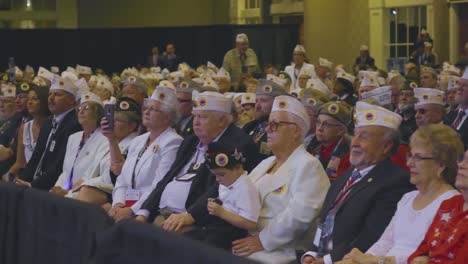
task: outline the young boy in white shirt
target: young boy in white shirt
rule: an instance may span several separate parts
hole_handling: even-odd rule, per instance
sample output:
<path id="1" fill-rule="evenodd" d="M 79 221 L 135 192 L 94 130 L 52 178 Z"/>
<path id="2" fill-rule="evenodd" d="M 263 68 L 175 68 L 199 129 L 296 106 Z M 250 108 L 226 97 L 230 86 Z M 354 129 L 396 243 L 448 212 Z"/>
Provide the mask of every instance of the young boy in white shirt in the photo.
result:
<path id="1" fill-rule="evenodd" d="M 218 190 L 219 198 L 210 198 L 207 202 L 206 221 L 197 224 L 194 230 L 186 234 L 190 237 L 200 240 L 212 245 L 226 249 L 231 249 L 232 241 L 239 239 L 248 235 L 248 230 L 255 230 L 260 212 L 261 206 L 258 192 L 253 184 L 247 176 L 247 172 L 243 168 L 243 164 L 245 160 L 241 152 L 236 150 L 228 149 L 216 142 L 209 144 L 205 157 L 205 164 L 215 176 L 219 186 Z"/>

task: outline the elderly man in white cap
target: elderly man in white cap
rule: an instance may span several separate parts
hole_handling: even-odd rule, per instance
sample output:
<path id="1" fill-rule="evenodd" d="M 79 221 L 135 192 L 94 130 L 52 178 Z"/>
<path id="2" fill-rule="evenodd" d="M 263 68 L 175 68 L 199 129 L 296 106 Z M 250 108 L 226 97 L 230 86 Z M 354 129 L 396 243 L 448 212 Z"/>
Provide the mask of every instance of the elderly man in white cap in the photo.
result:
<path id="1" fill-rule="evenodd" d="M 83 129 L 78 122 L 75 110 L 75 106 L 77 91 L 76 86 L 68 79 L 64 79 L 58 78 L 52 85 L 49 92 L 48 105 L 50 111 L 54 116 L 42 126 L 36 146 L 31 158 L 21 176 L 21 180 L 16 180 L 17 184 L 44 190 L 48 190 L 53 187 L 59 176 L 62 170 L 68 139 L 70 135 Z"/>
<path id="2" fill-rule="evenodd" d="M 360 48 L 360 56 L 356 58 L 353 67 L 354 72 L 356 73 L 362 70 L 366 70 L 370 68 L 375 66 L 375 62 L 374 58 L 371 57 L 369 51 L 369 47 L 366 45 L 361 45 Z"/>
<path id="3" fill-rule="evenodd" d="M 421 68 L 420 81 L 421 87 L 430 88 L 437 88 L 438 84 L 438 80 L 437 73 L 433 68 L 426 66 L 425 66 Z"/>
<path id="4" fill-rule="evenodd" d="M 137 214 L 143 203 L 154 188 L 168 171 L 175 158 L 182 139 L 171 126 L 175 121 L 175 112 L 176 96 L 175 91 L 171 88 L 159 85 L 153 93 L 150 99 L 146 101 L 143 113 L 143 125 L 147 128 L 148 132 L 134 139 L 130 148 L 121 173 L 118 177 L 113 192 L 113 206 L 109 213 L 111 217 L 118 221 L 129 218 Z"/>
<path id="5" fill-rule="evenodd" d="M 260 194 L 262 207 L 258 223 L 259 232 L 253 232 L 251 236 L 233 242 L 232 250 L 235 255 L 246 256 L 262 263 L 289 263 L 296 259 L 295 249 L 303 247 L 315 228 L 314 224 L 318 218 L 321 207 L 330 184 L 320 161 L 308 153 L 303 144 L 303 140 L 310 128 L 309 117 L 306 110 L 300 101 L 293 97 L 283 95 L 275 98 L 267 127 L 268 139 L 268 144 L 274 155 L 260 163 L 249 176 Z"/>
<path id="6" fill-rule="evenodd" d="M 439 90 L 430 88 L 415 88 L 414 91 L 415 96 L 418 101 L 415 105 L 416 115 L 415 115 L 417 127 L 425 126 L 431 124 L 443 123 L 446 111 L 445 108 L 445 93 Z"/>
<path id="7" fill-rule="evenodd" d="M 457 92 L 455 96 L 455 102 L 459 105 L 457 111 L 454 111 L 448 115 L 446 120 L 446 124 L 457 130 L 461 137 L 464 144 L 465 151 L 468 149 L 468 66 L 464 72 L 463 76 L 458 80 L 458 85 Z"/>
<path id="8" fill-rule="evenodd" d="M 364 252 L 378 240 L 394 214 L 398 203 L 402 196 L 413 188 L 409 182 L 409 174 L 391 162 L 390 157 L 397 149 L 399 145 L 398 128 L 401 122 L 401 117 L 397 114 L 381 107 L 368 104 L 364 102 L 357 102 L 356 109 L 355 132 L 351 144 L 350 162 L 354 166 L 332 183 L 324 202 L 320 216 L 319 226 L 316 231 L 314 240 L 310 241 L 311 249 L 302 256 L 301 263 L 321 263 L 330 264 L 342 259 L 351 249 L 356 248 Z"/>
<path id="9" fill-rule="evenodd" d="M 231 82 L 235 90 L 237 90 L 244 80 L 253 73 L 259 71 L 259 65 L 257 57 L 253 49 L 249 48 L 249 41 L 247 36 L 245 33 L 241 33 L 236 36 L 236 47 L 225 54 L 222 67 L 230 74 L 231 78 Z"/>
<path id="10" fill-rule="evenodd" d="M 308 77 L 304 83 L 304 87 L 299 87 L 304 89 L 308 78 L 316 78 L 315 68 L 314 65 L 307 63 L 307 57 L 305 48 L 301 45 L 296 45 L 293 51 L 293 61 L 291 65 L 285 67 L 285 71 L 291 78 L 292 83 L 291 85 L 292 89 L 296 89 L 300 86 L 297 85 L 299 80 L 302 75 L 304 79 L 307 75 Z"/>
<path id="11" fill-rule="evenodd" d="M 174 127 L 179 135 L 180 135 L 184 138 L 188 136 L 193 134 L 193 130 L 192 99 L 192 92 L 198 92 L 201 90 L 201 86 L 197 83 L 189 79 L 182 78 L 179 83 L 177 87 L 176 92 L 177 99 L 176 106 L 178 118 Z"/>
<path id="12" fill-rule="evenodd" d="M 122 83 L 123 85 L 122 92 L 122 96 L 130 98 L 134 100 L 141 106 L 143 106 L 143 102 L 148 96 L 148 83 L 143 79 L 142 78 L 131 75 L 130 75 L 126 77 Z"/>
<path id="13" fill-rule="evenodd" d="M 231 149 L 237 149 L 245 154 L 246 160 L 245 169 L 250 172 L 256 165 L 256 149 L 251 139 L 231 122 L 232 100 L 216 92 L 204 92 L 195 94 L 193 112 L 194 117 L 193 122 L 194 134 L 185 138 L 170 169 L 158 183 L 137 214 L 137 220 L 151 222 L 155 218 L 155 224 L 160 225 L 166 230 L 177 231 L 184 225 L 193 223 L 199 213 L 206 210 L 206 199 L 205 194 L 211 191 L 216 191 L 211 197 L 216 199 L 218 187 L 214 175 L 209 172 L 208 168 L 204 165 L 206 152 L 208 144 L 212 142 L 217 142 Z"/>

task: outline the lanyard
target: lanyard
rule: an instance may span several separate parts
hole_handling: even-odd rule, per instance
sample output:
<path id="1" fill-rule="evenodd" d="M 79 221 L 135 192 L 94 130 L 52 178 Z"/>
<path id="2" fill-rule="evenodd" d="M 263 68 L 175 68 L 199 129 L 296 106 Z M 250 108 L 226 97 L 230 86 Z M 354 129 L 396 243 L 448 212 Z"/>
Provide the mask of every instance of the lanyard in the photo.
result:
<path id="1" fill-rule="evenodd" d="M 77 159 L 82 149 L 86 142 L 84 132 L 83 135 L 80 141 L 78 149 L 74 160 L 73 165 L 71 169 L 69 178 L 66 185 L 65 189 L 68 190 L 72 189 L 73 185 L 73 181 L 74 169 Z M 91 132 L 87 139 L 89 139 L 94 132 L 95 131 Z"/>
<path id="2" fill-rule="evenodd" d="M 194 176 L 189 178 L 185 178 L 188 174 L 192 174 L 197 172 L 201 165 L 198 161 L 198 159 L 200 152 L 200 148 L 198 148 L 196 153 L 195 158 L 190 164 L 188 170 L 183 174 L 179 176 L 175 177 L 175 181 L 185 182 L 187 181 L 191 181 Z"/>
<path id="3" fill-rule="evenodd" d="M 135 179 L 136 175 L 135 170 L 136 172 L 136 167 L 138 164 L 142 156 L 148 147 L 149 145 L 149 137 L 147 141 L 141 150 L 139 151 L 135 164 L 133 168 L 132 177 L 132 189 L 135 189 L 135 184 L 136 186 Z"/>

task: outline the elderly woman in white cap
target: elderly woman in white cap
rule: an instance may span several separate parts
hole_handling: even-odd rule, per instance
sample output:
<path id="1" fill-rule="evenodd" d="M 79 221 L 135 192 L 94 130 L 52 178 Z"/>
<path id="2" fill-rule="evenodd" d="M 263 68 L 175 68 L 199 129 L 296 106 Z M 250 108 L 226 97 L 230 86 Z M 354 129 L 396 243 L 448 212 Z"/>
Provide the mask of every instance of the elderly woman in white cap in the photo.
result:
<path id="1" fill-rule="evenodd" d="M 296 98 L 288 96 L 279 96 L 275 99 L 266 130 L 268 134 L 268 144 L 274 155 L 260 163 L 251 173 L 249 177 L 255 185 L 260 194 L 262 208 L 258 223 L 259 232 L 248 237 L 233 242 L 233 253 L 240 256 L 245 256 L 264 263 L 289 263 L 296 259 L 295 249 L 304 245 L 300 242 L 307 237 L 318 215 L 330 184 L 327 176 L 319 161 L 308 153 L 303 146 L 303 139 L 309 128 L 309 118 L 303 105 Z"/>
<path id="2" fill-rule="evenodd" d="M 100 121 L 104 114 L 102 102 L 96 94 L 89 92 L 82 95 L 81 102 L 77 113 L 78 121 L 84 130 L 70 135 L 67 146 L 62 172 L 55 184 L 50 190 L 50 192 L 62 196 L 66 195 L 72 197 L 77 194 L 74 189 L 82 184 L 84 180 L 98 176 L 99 170 L 99 164 L 108 149 L 105 138 L 100 131 Z"/>
<path id="3" fill-rule="evenodd" d="M 175 120 L 175 107 L 176 99 L 175 90 L 159 84 L 149 100 L 146 101 L 143 113 L 143 125 L 147 128 L 148 132 L 134 139 L 129 149 L 128 154 L 121 173 L 118 177 L 113 192 L 113 206 L 109 212 L 110 216 L 118 221 L 129 218 L 136 214 L 140 209 L 141 205 L 152 190 L 168 171 L 175 158 L 177 152 L 182 139 L 171 126 L 172 126 Z"/>

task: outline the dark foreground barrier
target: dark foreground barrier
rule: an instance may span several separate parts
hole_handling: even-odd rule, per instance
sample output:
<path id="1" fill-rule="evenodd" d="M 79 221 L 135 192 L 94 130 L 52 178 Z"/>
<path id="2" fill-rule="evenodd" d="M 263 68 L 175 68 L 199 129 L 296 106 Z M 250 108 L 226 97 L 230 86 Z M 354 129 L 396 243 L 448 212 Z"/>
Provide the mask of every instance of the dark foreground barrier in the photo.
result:
<path id="1" fill-rule="evenodd" d="M 238 258 L 229 253 L 180 236 L 162 231 L 151 225 L 146 225 L 130 221 L 114 225 L 112 221 L 100 207 L 57 196 L 41 191 L 19 187 L 9 184 L 0 183 L 0 264 L 79 264 L 100 263 L 105 264 L 136 263 L 140 264 L 155 263 L 253 263 L 245 259 Z"/>

